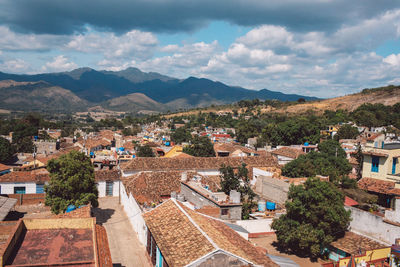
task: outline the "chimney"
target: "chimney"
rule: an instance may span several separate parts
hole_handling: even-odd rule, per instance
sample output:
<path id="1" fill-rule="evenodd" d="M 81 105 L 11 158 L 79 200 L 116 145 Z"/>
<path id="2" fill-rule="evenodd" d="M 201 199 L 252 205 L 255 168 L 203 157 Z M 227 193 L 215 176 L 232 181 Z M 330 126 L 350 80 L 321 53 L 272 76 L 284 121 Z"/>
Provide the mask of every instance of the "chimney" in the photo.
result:
<path id="1" fill-rule="evenodd" d="M 238 204 L 240 203 L 240 199 L 241 195 L 239 191 L 238 193 L 236 190 L 231 190 L 230 193 L 229 198 L 230 196 L 230 202 L 234 204 Z"/>

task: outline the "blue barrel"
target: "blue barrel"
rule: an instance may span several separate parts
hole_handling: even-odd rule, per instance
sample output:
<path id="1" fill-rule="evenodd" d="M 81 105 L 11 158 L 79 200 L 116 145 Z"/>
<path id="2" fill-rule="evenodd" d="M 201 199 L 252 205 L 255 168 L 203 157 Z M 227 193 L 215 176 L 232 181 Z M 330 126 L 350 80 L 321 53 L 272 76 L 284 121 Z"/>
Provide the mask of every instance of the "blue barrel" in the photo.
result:
<path id="1" fill-rule="evenodd" d="M 74 205 L 69 205 L 66 210 L 66 213 L 70 212 L 76 209 L 76 206 Z"/>
<path id="2" fill-rule="evenodd" d="M 276 204 L 272 202 L 266 202 L 266 206 L 267 210 L 275 210 L 276 208 Z"/>
<path id="3" fill-rule="evenodd" d="M 170 146 L 170 142 L 166 142 L 165 144 L 166 146 Z"/>
<path id="4" fill-rule="evenodd" d="M 263 212 L 264 212 L 266 208 L 265 201 L 259 201 L 258 204 L 258 211 Z"/>

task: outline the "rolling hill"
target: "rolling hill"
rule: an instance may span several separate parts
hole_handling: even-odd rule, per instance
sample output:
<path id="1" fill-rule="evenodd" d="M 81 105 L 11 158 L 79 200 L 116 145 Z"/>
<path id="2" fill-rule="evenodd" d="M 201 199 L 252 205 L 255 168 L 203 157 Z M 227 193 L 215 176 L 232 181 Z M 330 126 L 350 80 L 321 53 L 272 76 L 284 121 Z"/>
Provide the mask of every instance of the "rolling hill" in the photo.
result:
<path id="1" fill-rule="evenodd" d="M 157 73 L 151 72 L 147 73 L 135 68 L 129 68 L 125 70 L 115 72 L 111 71 L 99 71 L 89 68 L 81 68 L 69 72 L 37 74 L 35 75 L 25 75 L 9 74 L 0 72 L 0 81 L 11 80 L 18 82 L 44 82 L 59 88 L 63 88 L 85 101 L 90 105 L 97 105 L 103 102 L 105 106 L 110 104 L 109 100 L 129 95 L 135 93 L 140 93 L 161 104 L 153 107 L 153 110 L 160 111 L 164 111 L 166 107 L 171 110 L 176 110 L 180 108 L 190 108 L 210 105 L 213 104 L 226 104 L 238 101 L 244 99 L 276 99 L 284 101 L 292 101 L 302 98 L 309 100 L 314 100 L 318 98 L 299 95 L 290 95 L 272 91 L 265 89 L 258 91 L 228 85 L 207 79 L 192 77 L 182 80 L 177 79 Z M 134 107 L 125 102 L 124 104 L 114 106 L 115 108 L 119 106 L 123 109 L 128 109 L 124 105 L 130 106 L 132 111 L 140 109 L 140 107 Z M 122 102 L 119 98 L 115 103 Z M 141 104 L 136 100 L 135 104 Z"/>

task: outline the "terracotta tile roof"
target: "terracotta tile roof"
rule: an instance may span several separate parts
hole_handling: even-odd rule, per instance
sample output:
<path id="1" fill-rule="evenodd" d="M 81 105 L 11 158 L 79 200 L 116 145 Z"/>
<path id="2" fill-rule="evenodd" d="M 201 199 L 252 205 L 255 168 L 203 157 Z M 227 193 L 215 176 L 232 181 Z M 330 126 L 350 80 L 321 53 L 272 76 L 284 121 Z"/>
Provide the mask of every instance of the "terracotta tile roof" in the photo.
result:
<path id="1" fill-rule="evenodd" d="M 390 156 L 386 153 L 379 152 L 375 151 L 363 151 L 364 156 L 365 155 L 369 155 L 383 157 L 388 157 Z"/>
<path id="2" fill-rule="evenodd" d="M 189 219 L 176 205 L 171 199 L 151 211 L 144 214 L 143 216 L 147 226 L 150 230 L 156 242 L 169 266 L 184 266 L 209 253 L 216 249 Z"/>
<path id="3" fill-rule="evenodd" d="M 252 153 L 257 154 L 259 153 L 255 150 L 242 146 L 234 144 L 228 143 L 220 143 L 222 144 L 217 143 L 215 145 L 214 143 L 214 148 L 215 152 L 227 152 L 232 153 L 238 150 L 239 150 L 247 154 L 251 154 Z"/>
<path id="4" fill-rule="evenodd" d="M 0 182 L 31 182 L 42 183 L 50 180 L 50 178 L 49 174 L 47 170 L 43 168 L 42 168 L 30 171 L 14 171 L 0 176 Z"/>
<path id="5" fill-rule="evenodd" d="M 352 255 L 357 254 L 358 256 L 359 252 L 364 253 L 368 250 L 380 249 L 383 248 L 388 247 L 366 237 L 356 234 L 352 232 L 346 232 L 344 237 L 341 238 L 331 243 L 330 245 Z"/>
<path id="6" fill-rule="evenodd" d="M 211 206 L 203 206 L 202 208 L 198 209 L 195 210 L 198 212 L 212 217 L 219 218 L 220 218 L 221 209 L 219 207 Z"/>
<path id="7" fill-rule="evenodd" d="M 98 262 L 98 266 L 101 267 L 113 267 L 109 245 L 106 231 L 104 227 L 97 224 L 95 226 L 96 236 L 97 250 Z"/>
<path id="8" fill-rule="evenodd" d="M 354 206 L 359 205 L 359 203 L 351 198 L 346 196 L 345 197 L 344 205 L 347 206 Z"/>
<path id="9" fill-rule="evenodd" d="M 172 158 L 191 158 L 195 157 L 186 153 L 182 152 L 183 153 L 180 153 L 176 155 L 171 157 Z"/>
<path id="10" fill-rule="evenodd" d="M 296 159 L 301 155 L 306 154 L 300 149 L 299 149 L 288 147 L 282 147 L 280 148 L 275 150 L 271 152 L 272 154 L 277 155 L 278 155 L 290 158 Z"/>
<path id="11" fill-rule="evenodd" d="M 114 170 L 114 169 L 112 170 L 103 170 L 95 171 L 95 180 L 98 181 L 115 181 L 120 180 L 121 175 L 120 174 L 119 170 Z"/>
<path id="12" fill-rule="evenodd" d="M 8 166 L 0 163 L 0 172 L 3 171 L 10 169 L 12 168 Z"/>
<path id="13" fill-rule="evenodd" d="M 188 264 L 213 251 L 223 250 L 245 259 L 246 261 L 264 266 L 278 266 L 264 254 L 259 251 L 249 242 L 244 239 L 238 234 L 222 222 L 217 220 L 212 219 L 189 209 L 175 200 L 169 200 L 153 210 L 144 214 L 144 218 L 156 242 L 164 256 L 169 266 L 183 266 Z"/>
<path id="14" fill-rule="evenodd" d="M 358 186 L 362 189 L 373 192 L 390 195 L 400 195 L 400 190 L 399 188 L 395 188 L 395 183 L 393 182 L 370 178 L 364 177 L 366 178 L 362 178 L 358 183 Z"/>
<path id="15" fill-rule="evenodd" d="M 384 134 L 381 133 L 375 133 L 371 134 L 368 138 L 367 136 L 367 141 L 373 141 L 378 137 Z"/>
<path id="16" fill-rule="evenodd" d="M 127 193 L 131 193 L 134 198 L 141 204 L 148 203 L 156 203 L 162 200 L 162 196 L 170 196 L 172 191 L 180 192 L 180 188 L 181 172 L 175 171 L 165 172 L 143 172 L 127 177 L 122 180 L 126 190 L 127 190 Z"/>
<path id="17" fill-rule="evenodd" d="M 181 158 L 136 158 L 125 163 L 121 164 L 121 168 L 124 172 L 135 171 L 158 171 L 181 170 L 190 170 L 219 169 L 223 164 L 228 165 L 233 167 L 237 167 L 244 163 L 249 167 L 263 167 L 278 166 L 276 159 L 269 154 L 265 157 L 256 156 L 252 157 L 203 157 Z"/>

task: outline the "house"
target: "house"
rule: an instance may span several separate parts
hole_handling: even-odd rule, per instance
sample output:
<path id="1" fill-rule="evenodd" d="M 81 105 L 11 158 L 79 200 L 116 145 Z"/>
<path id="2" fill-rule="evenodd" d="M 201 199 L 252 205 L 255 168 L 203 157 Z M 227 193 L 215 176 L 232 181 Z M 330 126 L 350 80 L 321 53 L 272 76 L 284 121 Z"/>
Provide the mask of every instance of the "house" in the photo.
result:
<path id="1" fill-rule="evenodd" d="M 271 151 L 272 155 L 273 155 L 277 158 L 279 166 L 280 165 L 284 165 L 290 162 L 295 159 L 297 159 L 300 155 L 304 155 L 305 153 L 300 149 L 289 147 L 280 147 L 275 150 Z"/>
<path id="2" fill-rule="evenodd" d="M 216 154 L 217 157 L 241 157 L 254 156 L 258 156 L 259 154 L 257 151 L 246 147 L 230 143 L 215 143 L 214 146 L 214 150 Z"/>
<path id="3" fill-rule="evenodd" d="M 245 163 L 248 170 L 250 179 L 256 178 L 257 175 L 269 175 L 269 171 L 263 170 L 267 167 L 279 167 L 275 158 L 269 154 L 264 155 L 266 156 L 248 157 L 196 157 L 174 158 L 168 158 L 164 157 L 156 158 L 136 158 L 128 162 L 124 162 L 120 166 L 123 178 L 137 173 L 141 172 L 174 171 L 186 172 L 188 171 L 197 172 L 201 175 L 209 176 L 220 175 L 219 169 L 224 165 L 236 168 Z"/>
<path id="4" fill-rule="evenodd" d="M 382 148 L 384 147 L 385 135 L 381 133 L 373 133 L 369 132 L 367 133 L 366 134 L 366 142 L 365 147 Z"/>
<path id="5" fill-rule="evenodd" d="M 36 148 L 36 153 L 39 154 L 43 154 L 47 155 L 55 153 L 60 149 L 60 142 L 58 141 L 51 141 L 39 140 L 33 142 Z"/>
<path id="6" fill-rule="evenodd" d="M 174 199 L 167 201 L 143 215 L 147 231 L 146 248 L 152 262 L 155 266 L 266 266 L 277 266 L 271 259 L 234 231 L 222 222 L 200 214 L 188 208 L 184 204 Z"/>
<path id="7" fill-rule="evenodd" d="M 325 129 L 320 131 L 321 136 L 325 136 L 325 137 L 327 136 L 332 137 L 336 135 L 340 127 L 339 125 L 330 125 Z"/>
<path id="8" fill-rule="evenodd" d="M 351 232 L 346 232 L 344 236 L 333 242 L 330 245 L 327 249 L 329 252 L 329 259 L 335 262 L 340 266 L 383 266 L 388 257 L 390 253 L 391 247 L 377 242 L 367 237 L 359 235 L 355 233 Z M 350 263 L 355 265 L 349 265 Z"/>
<path id="9" fill-rule="evenodd" d="M 1 259 L 0 266 L 85 266 L 112 267 L 111 255 L 106 232 L 103 226 L 97 225 L 94 218 L 90 217 L 72 218 L 66 217 L 62 218 L 38 219 L 24 219 L 17 221 L 0 222 L 0 255 Z"/>
<path id="10" fill-rule="evenodd" d="M 181 188 L 180 193 L 184 196 L 186 200 L 194 205 L 196 209 L 200 209 L 204 207 L 212 207 L 217 208 L 219 214 L 218 218 L 228 220 L 241 220 L 242 214 L 242 205 L 240 199 L 240 193 L 232 190 L 229 197 L 223 192 L 215 192 L 211 191 L 208 185 L 202 185 L 201 182 L 197 180 L 183 181 L 181 183 Z"/>
<path id="11" fill-rule="evenodd" d="M 0 194 L 44 194 L 44 185 L 48 183 L 50 180 L 49 172 L 43 168 L 30 171 L 14 171 L 1 176 L 0 177 Z M 101 170 L 99 171 L 95 171 L 95 178 L 99 193 L 99 197 L 110 196 L 119 196 L 120 180 L 120 174 L 118 170 Z"/>
<path id="12" fill-rule="evenodd" d="M 318 145 L 314 145 L 310 144 L 307 142 L 302 145 L 301 146 L 302 151 L 305 153 L 309 153 L 315 151 L 319 150 L 318 149 Z"/>
<path id="13" fill-rule="evenodd" d="M 369 191 L 379 194 L 379 204 L 385 207 L 391 207 L 391 203 L 397 193 L 396 189 L 400 191 L 400 167 L 398 163 L 400 156 L 400 143 L 390 143 L 381 145 L 378 147 L 365 147 L 363 153 L 364 157 L 363 161 L 362 180 L 359 184 Z M 393 182 L 393 190 L 379 190 L 374 190 L 373 184 L 386 184 L 385 189 Z M 374 180 L 378 180 L 375 183 Z M 381 192 L 374 192 L 379 191 Z"/>

